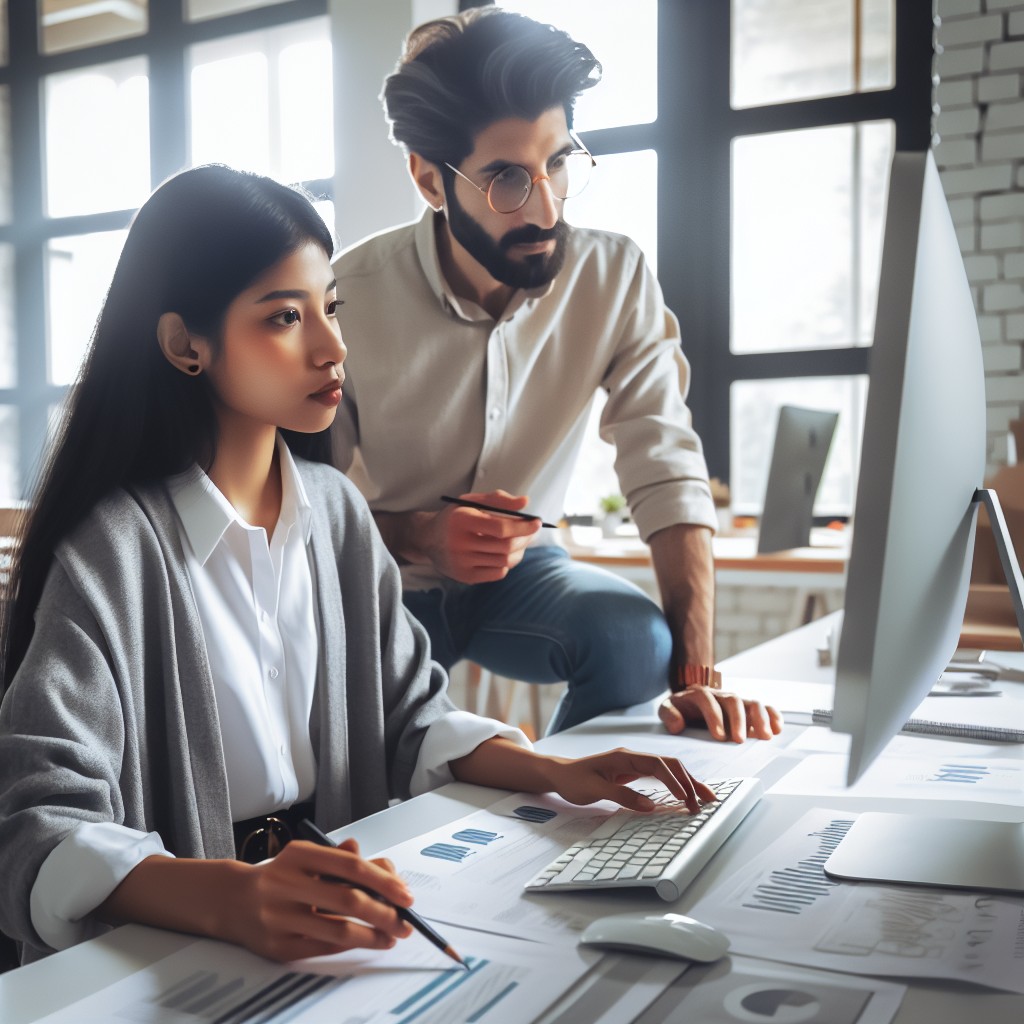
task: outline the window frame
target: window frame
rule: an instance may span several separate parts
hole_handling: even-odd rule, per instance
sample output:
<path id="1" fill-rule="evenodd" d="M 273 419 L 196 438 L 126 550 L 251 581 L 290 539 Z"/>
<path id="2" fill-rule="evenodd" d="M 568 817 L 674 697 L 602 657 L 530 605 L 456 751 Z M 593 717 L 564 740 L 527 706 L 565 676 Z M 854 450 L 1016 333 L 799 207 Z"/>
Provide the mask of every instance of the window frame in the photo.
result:
<path id="1" fill-rule="evenodd" d="M 41 53 L 38 29 L 38 3 L 20 1 L 7 4 L 9 62 L 0 68 L 0 87 L 8 88 L 10 101 L 12 217 L 9 223 L 0 225 L 0 244 L 12 245 L 14 261 L 15 386 L 0 389 L 0 404 L 15 409 L 18 437 L 16 456 L 22 497 L 29 495 L 49 431 L 51 411 L 65 397 L 69 386 L 49 383 L 47 348 L 47 248 L 51 239 L 127 228 L 136 210 L 128 209 L 54 218 L 45 214 L 44 81 L 48 75 L 139 56 L 148 60 L 151 188 L 189 164 L 189 89 L 187 66 L 189 49 L 193 44 L 329 15 L 329 0 L 287 0 L 259 8 L 196 21 L 185 20 L 184 3 L 150 0 L 145 34 L 51 54 Z M 313 193 L 333 200 L 334 177 L 302 182 Z"/>

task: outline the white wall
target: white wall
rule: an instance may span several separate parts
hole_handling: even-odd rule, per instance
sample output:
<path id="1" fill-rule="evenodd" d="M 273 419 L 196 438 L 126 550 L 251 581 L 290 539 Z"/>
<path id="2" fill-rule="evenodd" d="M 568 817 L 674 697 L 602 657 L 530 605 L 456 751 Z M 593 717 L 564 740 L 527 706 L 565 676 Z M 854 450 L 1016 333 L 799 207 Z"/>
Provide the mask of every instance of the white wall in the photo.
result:
<path id="1" fill-rule="evenodd" d="M 418 217 L 423 207 L 406 172 L 402 150 L 390 142 L 379 94 L 385 77 L 395 68 L 407 31 L 426 20 L 457 12 L 456 0 L 331 0 L 329 11 L 331 17 L 334 70 L 336 232 L 340 246 L 347 246 L 367 235 Z"/>

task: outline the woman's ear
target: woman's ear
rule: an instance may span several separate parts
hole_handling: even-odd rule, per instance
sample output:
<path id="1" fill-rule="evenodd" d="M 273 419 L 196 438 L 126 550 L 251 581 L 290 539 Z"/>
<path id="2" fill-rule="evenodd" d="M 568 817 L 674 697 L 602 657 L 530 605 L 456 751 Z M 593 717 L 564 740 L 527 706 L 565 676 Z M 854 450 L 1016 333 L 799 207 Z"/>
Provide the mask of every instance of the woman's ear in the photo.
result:
<path id="1" fill-rule="evenodd" d="M 417 153 L 411 152 L 408 159 L 408 169 L 413 181 L 421 195 L 427 203 L 435 212 L 439 212 L 443 209 L 445 200 L 442 175 L 437 165 L 428 161 Z"/>
<path id="2" fill-rule="evenodd" d="M 198 376 L 205 365 L 208 349 L 203 340 L 191 334 L 179 314 L 170 312 L 161 315 L 157 327 L 157 336 L 160 347 L 165 356 L 174 367 L 189 376 Z"/>

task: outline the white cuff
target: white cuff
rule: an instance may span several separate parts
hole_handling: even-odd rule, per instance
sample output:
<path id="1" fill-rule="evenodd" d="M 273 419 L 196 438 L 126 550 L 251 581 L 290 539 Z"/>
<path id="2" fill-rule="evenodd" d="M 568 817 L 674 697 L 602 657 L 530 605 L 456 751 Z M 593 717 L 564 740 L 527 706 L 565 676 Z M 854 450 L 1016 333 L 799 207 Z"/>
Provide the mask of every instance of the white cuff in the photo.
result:
<path id="1" fill-rule="evenodd" d="M 80 825 L 53 849 L 41 866 L 30 894 L 30 912 L 33 925 L 42 940 L 55 949 L 64 949 L 104 931 L 106 927 L 88 917 L 113 891 L 136 865 L 151 855 L 174 856 L 166 850 L 158 833 L 145 833 L 110 822 L 86 823 Z"/>
<path id="2" fill-rule="evenodd" d="M 422 742 L 410 785 L 411 794 L 418 795 L 455 780 L 448 765 L 450 761 L 469 754 L 484 741 L 496 736 L 506 738 L 527 749 L 532 749 L 532 744 L 521 730 L 496 720 L 481 717 L 465 711 L 457 710 L 444 715 L 429 726 Z"/>

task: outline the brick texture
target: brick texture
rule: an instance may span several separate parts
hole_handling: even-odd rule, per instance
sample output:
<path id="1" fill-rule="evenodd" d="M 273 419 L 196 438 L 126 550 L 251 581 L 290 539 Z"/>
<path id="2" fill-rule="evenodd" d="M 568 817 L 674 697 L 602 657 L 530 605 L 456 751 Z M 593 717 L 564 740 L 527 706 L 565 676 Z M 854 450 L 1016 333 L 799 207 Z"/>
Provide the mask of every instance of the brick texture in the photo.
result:
<path id="1" fill-rule="evenodd" d="M 937 12 L 942 20 L 936 39 L 944 51 L 936 57 L 936 159 L 951 208 L 979 315 L 979 326 L 985 350 L 986 389 L 989 403 L 987 471 L 992 474 L 1006 458 L 1005 432 L 1009 421 L 1024 415 L 1024 38 L 1024 0 L 938 0 Z"/>

